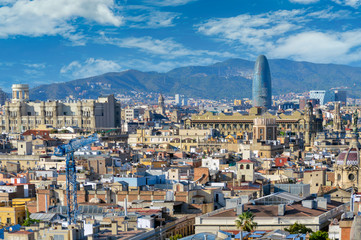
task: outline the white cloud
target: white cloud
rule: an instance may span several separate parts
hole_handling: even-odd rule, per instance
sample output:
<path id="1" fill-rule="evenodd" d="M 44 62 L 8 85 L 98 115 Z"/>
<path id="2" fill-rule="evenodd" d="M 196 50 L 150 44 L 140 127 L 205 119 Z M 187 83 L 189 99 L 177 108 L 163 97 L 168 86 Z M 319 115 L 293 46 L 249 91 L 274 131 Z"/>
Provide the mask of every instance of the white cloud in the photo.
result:
<path id="1" fill-rule="evenodd" d="M 46 66 L 46 64 L 42 63 L 38 63 L 28 64 L 29 63 L 25 64 L 24 65 L 30 68 L 39 69 L 44 69 Z"/>
<path id="2" fill-rule="evenodd" d="M 350 6 L 354 8 L 359 8 L 357 7 L 361 6 L 361 0 L 331 0 L 338 4 L 346 6 Z"/>
<path id="3" fill-rule="evenodd" d="M 325 9 L 318 11 L 312 12 L 308 14 L 307 13 L 307 17 L 311 17 L 312 18 L 329 20 L 340 19 L 345 19 L 354 17 L 350 11 L 346 10 L 340 10 L 334 11 L 332 7 L 330 8 Z"/>
<path id="4" fill-rule="evenodd" d="M 140 6 L 135 5 L 127 6 L 127 10 L 125 18 L 126 22 L 129 27 L 142 28 L 152 28 L 167 27 L 174 26 L 174 20 L 180 17 L 180 13 L 159 11 L 152 7 Z"/>
<path id="5" fill-rule="evenodd" d="M 329 61 L 330 58 L 334 59 L 336 57 L 344 54 L 348 52 L 348 47 L 346 43 L 341 42 L 341 36 L 335 36 L 328 34 L 317 32 L 304 32 L 280 40 L 278 46 L 270 52 L 274 57 L 284 58 L 285 57 L 291 57 L 296 60 L 301 60 L 322 62 Z"/>
<path id="6" fill-rule="evenodd" d="M 12 62 L 0 62 L 0 67 L 3 66 L 9 67 L 14 65 L 14 63 Z"/>
<path id="7" fill-rule="evenodd" d="M 191 2 L 198 1 L 196 0 L 145 0 L 145 2 L 156 6 L 178 6 L 187 4 Z"/>
<path id="8" fill-rule="evenodd" d="M 19 0 L 17 1 L 13 1 L 11 4 L 0 7 L 0 37 L 6 38 L 6 37 L 14 35 L 34 36 L 53 35 L 61 35 L 70 38 L 75 35 L 78 40 L 82 37 L 75 34 L 76 27 L 73 25 L 77 20 L 82 19 L 86 21 L 95 22 L 99 24 L 115 26 L 120 26 L 123 22 L 123 18 L 116 13 L 117 7 L 113 0 L 55 0 Z"/>
<path id="9" fill-rule="evenodd" d="M 0 0 L 0 6 L 5 5 L 13 4 L 13 3 L 17 1 L 18 0 Z"/>
<path id="10" fill-rule="evenodd" d="M 303 10 L 293 10 L 289 11 L 285 10 L 279 10 L 281 11 L 272 12 L 264 14 L 254 15 L 245 14 L 229 18 L 221 18 L 211 19 L 202 24 L 198 25 L 198 32 L 202 33 L 208 36 L 216 36 L 224 40 L 240 42 L 249 46 L 255 49 L 268 49 L 270 46 L 270 40 L 274 37 L 279 36 L 299 28 L 299 24 L 304 21 L 303 15 L 305 11 Z"/>
<path id="11" fill-rule="evenodd" d="M 361 29 L 345 30 L 343 29 L 339 32 L 335 30 L 316 30 L 313 24 L 315 19 L 320 19 L 326 21 L 337 19 L 345 19 L 353 17 L 350 11 L 343 10 L 335 11 L 331 7 L 320 11 L 310 12 L 305 10 L 279 11 L 256 15 L 245 14 L 230 18 L 225 18 L 211 19 L 204 23 L 197 26 L 199 32 L 208 36 L 212 36 L 227 42 L 236 48 L 241 50 L 251 58 L 259 54 L 266 54 L 271 58 L 288 58 L 296 60 L 301 60 L 317 62 L 323 62 L 350 63 L 354 61 L 361 60 L 360 51 L 361 53 Z"/>
<path id="12" fill-rule="evenodd" d="M 290 57 L 296 60 L 311 61 L 327 63 L 331 62 L 336 63 L 348 63 L 361 60 L 361 28 L 356 30 L 348 31 L 340 33 L 341 32 L 329 32 L 325 33 L 319 32 L 305 32 L 279 40 L 277 47 L 270 51 L 271 56 L 281 58 Z"/>
<path id="13" fill-rule="evenodd" d="M 176 42 L 171 39 L 165 39 L 161 40 L 150 37 L 142 37 L 138 38 L 132 37 L 130 38 L 119 39 L 115 40 L 114 44 L 120 47 L 129 48 L 136 48 L 149 53 L 160 55 L 168 55 L 171 57 L 182 56 L 192 54 L 190 50 L 187 49 L 182 45 Z"/>
<path id="14" fill-rule="evenodd" d="M 187 66 L 206 66 L 220 61 L 210 57 L 203 57 L 193 56 L 186 59 L 173 61 L 144 58 L 131 59 L 125 58 L 120 59 L 117 61 L 90 58 L 83 62 L 78 61 L 74 61 L 67 65 L 61 68 L 60 73 L 69 78 L 76 79 L 90 77 L 110 72 L 117 72 L 124 71 L 128 69 L 133 69 L 141 71 L 149 71 L 166 72 L 174 69 L 175 68 Z"/>
<path id="15" fill-rule="evenodd" d="M 124 48 L 134 48 L 147 53 L 154 55 L 160 55 L 161 57 L 171 59 L 179 57 L 199 56 L 206 55 L 210 56 L 227 57 L 235 57 L 235 55 L 228 52 L 223 52 L 221 53 L 212 51 L 204 50 L 194 50 L 186 48 L 186 47 L 170 38 L 162 39 L 156 39 L 149 36 L 144 37 L 116 38 L 110 38 L 103 36 L 102 42 Z"/>
<path id="16" fill-rule="evenodd" d="M 66 75 L 70 76 L 74 78 L 84 78 L 98 75 L 109 72 L 118 72 L 122 70 L 122 68 L 117 62 L 109 60 L 99 59 L 90 58 L 85 61 L 86 62 L 80 63 L 79 61 L 75 61 L 71 62 L 69 65 L 61 67 L 60 73 Z"/>
<path id="17" fill-rule="evenodd" d="M 290 0 L 290 2 L 304 4 L 309 4 L 318 2 L 320 0 Z"/>

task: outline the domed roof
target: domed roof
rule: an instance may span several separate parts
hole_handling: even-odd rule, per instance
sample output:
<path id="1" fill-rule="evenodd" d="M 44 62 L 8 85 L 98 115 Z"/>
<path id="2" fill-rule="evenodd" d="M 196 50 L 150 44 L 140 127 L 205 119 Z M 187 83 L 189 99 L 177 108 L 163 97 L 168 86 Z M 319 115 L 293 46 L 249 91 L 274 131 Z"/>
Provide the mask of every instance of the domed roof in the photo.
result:
<path id="1" fill-rule="evenodd" d="M 347 149 L 341 152 L 337 158 L 336 163 L 338 165 L 359 165 L 360 153 L 360 144 L 359 144 L 357 136 L 355 136 L 352 140 L 350 144 L 350 148 Z"/>
<path id="2" fill-rule="evenodd" d="M 360 152 L 356 149 L 358 148 L 350 148 L 341 152 L 337 158 L 336 164 L 339 165 L 358 165 L 359 153 Z"/>
<path id="3" fill-rule="evenodd" d="M 101 199 L 95 197 L 93 198 L 88 202 L 93 203 L 99 204 L 100 202 L 101 204 Z"/>

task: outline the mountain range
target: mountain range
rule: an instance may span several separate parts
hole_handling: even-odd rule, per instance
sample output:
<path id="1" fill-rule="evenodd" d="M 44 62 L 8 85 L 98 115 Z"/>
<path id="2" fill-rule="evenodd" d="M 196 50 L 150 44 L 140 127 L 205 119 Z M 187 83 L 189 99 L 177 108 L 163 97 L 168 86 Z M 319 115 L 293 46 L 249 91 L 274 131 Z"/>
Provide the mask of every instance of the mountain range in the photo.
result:
<path id="1" fill-rule="evenodd" d="M 167 95 L 182 94 L 191 97 L 196 97 L 212 99 L 220 99 L 224 98 L 233 99 L 237 99 L 245 97 L 251 97 L 252 78 L 254 65 L 254 62 L 241 59 L 230 59 L 225 61 L 216 63 L 208 66 L 192 66 L 176 68 L 166 73 L 150 72 L 144 72 L 137 70 L 128 70 L 120 72 L 113 72 L 107 73 L 97 76 L 60 83 L 55 83 L 43 85 L 31 89 L 30 94 L 31 99 L 47 100 L 48 99 L 64 99 L 70 95 L 76 98 L 96 98 L 100 95 L 105 94 L 126 94 L 132 91 L 143 92 L 161 92 Z M 355 97 L 361 97 L 361 68 L 334 64 L 319 64 L 307 62 L 300 62 L 281 59 L 269 60 L 272 79 L 272 91 L 273 95 L 285 94 L 291 92 L 305 92 L 311 90 L 326 90 L 334 88 L 347 88 L 348 96 Z"/>

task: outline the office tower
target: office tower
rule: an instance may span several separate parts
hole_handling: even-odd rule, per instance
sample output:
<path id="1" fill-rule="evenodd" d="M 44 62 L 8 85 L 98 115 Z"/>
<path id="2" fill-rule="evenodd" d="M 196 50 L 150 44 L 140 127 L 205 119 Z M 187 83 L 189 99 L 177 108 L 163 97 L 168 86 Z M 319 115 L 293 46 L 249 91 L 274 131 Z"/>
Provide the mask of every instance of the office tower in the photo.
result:
<path id="1" fill-rule="evenodd" d="M 263 55 L 260 55 L 257 59 L 255 65 L 253 81 L 252 89 L 253 105 L 255 107 L 263 107 L 269 109 L 271 108 L 272 102 L 271 78 L 270 70 L 267 58 Z"/>

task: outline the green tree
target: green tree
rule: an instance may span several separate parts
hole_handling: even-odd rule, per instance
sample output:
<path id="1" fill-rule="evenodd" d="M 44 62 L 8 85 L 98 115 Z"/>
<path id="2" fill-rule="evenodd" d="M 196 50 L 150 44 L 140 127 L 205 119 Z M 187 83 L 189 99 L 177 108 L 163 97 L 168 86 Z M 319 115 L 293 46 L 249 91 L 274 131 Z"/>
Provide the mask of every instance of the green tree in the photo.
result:
<path id="1" fill-rule="evenodd" d="M 236 228 L 241 230 L 241 240 L 242 238 L 242 231 L 245 231 L 250 232 L 256 228 L 257 224 L 257 223 L 253 221 L 254 217 L 253 213 L 249 211 L 245 212 L 244 212 L 238 216 L 238 217 L 235 221 Z"/>
<path id="2" fill-rule="evenodd" d="M 170 237 L 170 240 L 177 240 L 182 238 L 182 235 L 181 234 L 177 234 L 175 235 Z"/>
<path id="3" fill-rule="evenodd" d="M 284 230 L 291 233 L 292 234 L 296 234 L 300 233 L 304 234 L 306 233 L 310 233 L 313 231 L 309 228 L 308 228 L 304 225 L 297 222 L 296 222 L 288 228 L 285 228 Z"/>
<path id="4" fill-rule="evenodd" d="M 31 219 L 30 217 L 30 213 L 26 207 L 26 218 L 23 223 L 22 226 L 29 226 L 35 223 L 39 223 L 40 221 L 41 220 Z"/>
<path id="5" fill-rule="evenodd" d="M 317 231 L 313 233 L 310 236 L 310 240 L 329 240 L 328 235 L 328 233 L 323 231 Z"/>

